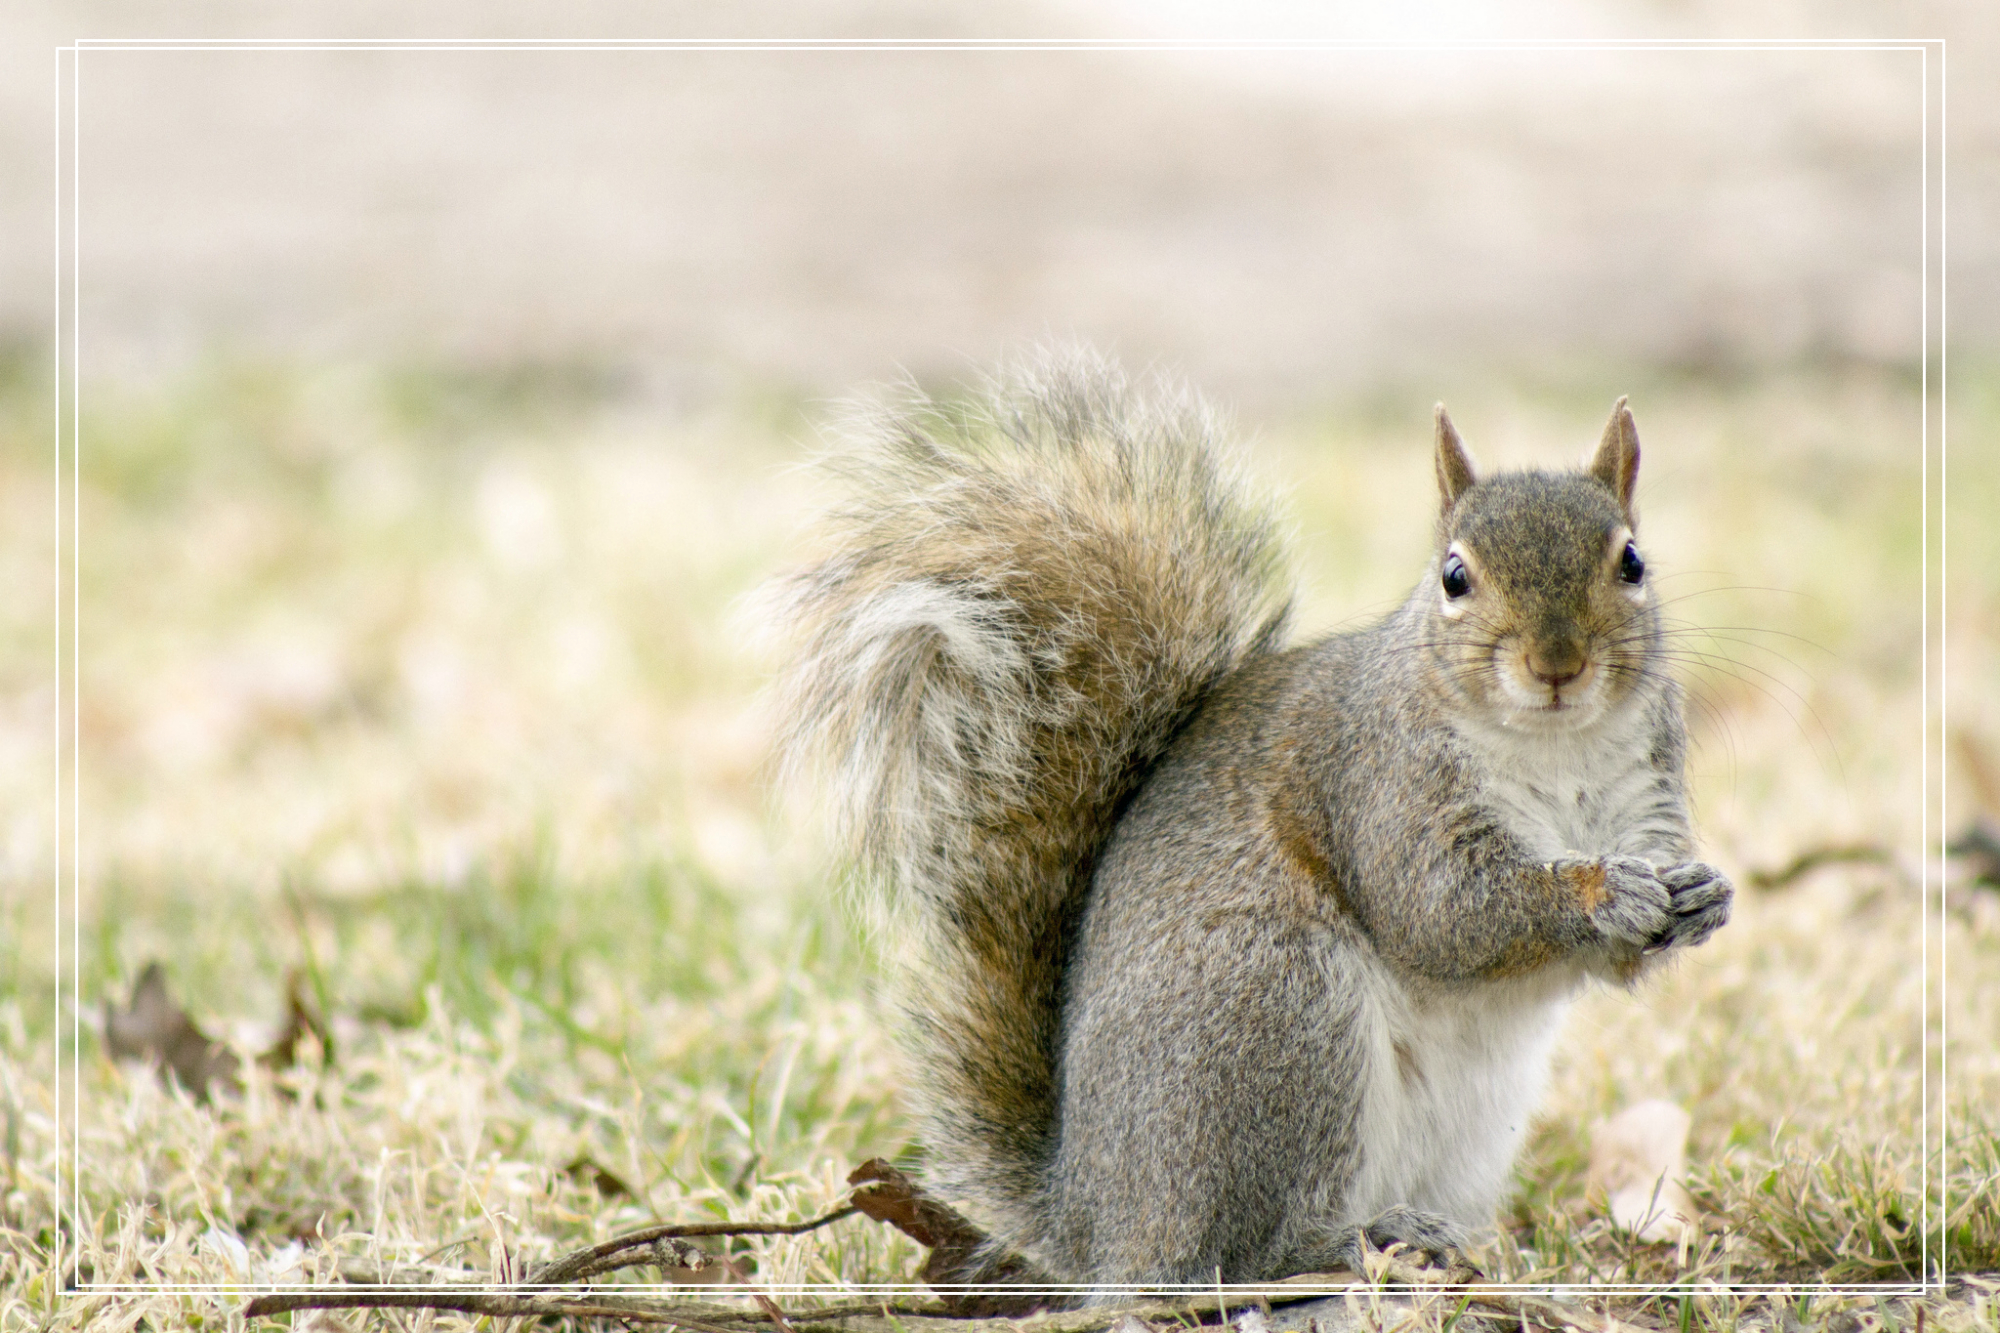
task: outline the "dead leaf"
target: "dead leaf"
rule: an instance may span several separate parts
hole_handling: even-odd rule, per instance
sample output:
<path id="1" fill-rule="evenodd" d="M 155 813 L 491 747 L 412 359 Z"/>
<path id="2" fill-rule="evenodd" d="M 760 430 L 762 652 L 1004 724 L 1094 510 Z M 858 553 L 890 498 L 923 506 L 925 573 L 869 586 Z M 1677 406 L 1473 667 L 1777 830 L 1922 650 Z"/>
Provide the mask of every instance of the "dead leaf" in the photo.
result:
<path id="1" fill-rule="evenodd" d="M 1965 862 L 1975 883 L 1991 886 L 2000 885 L 2000 824 L 1982 815 L 1946 848 L 1947 852 Z"/>
<path id="2" fill-rule="evenodd" d="M 605 1198 L 634 1197 L 634 1192 L 623 1179 L 597 1162 L 587 1154 L 580 1154 L 563 1168 L 564 1174 L 577 1182 L 590 1184 Z"/>
<path id="3" fill-rule="evenodd" d="M 1657 1098 L 1636 1103 L 1594 1128 L 1586 1189 L 1603 1200 L 1614 1223 L 1644 1242 L 1677 1243 L 1695 1232 L 1697 1212 L 1682 1183 L 1691 1117 L 1679 1105 Z"/>
<path id="4" fill-rule="evenodd" d="M 1050 1299 L 1025 1293 L 1019 1296 L 990 1293 L 953 1294 L 942 1289 L 962 1284 L 1030 1284 L 1047 1281 L 1025 1258 L 1009 1253 L 993 1254 L 989 1236 L 953 1209 L 928 1195 L 921 1187 L 887 1161 L 874 1157 L 855 1169 L 847 1179 L 854 1188 L 851 1203 L 867 1216 L 895 1227 L 932 1250 L 917 1278 L 940 1291 L 940 1300 L 955 1314 L 978 1317 L 1024 1314 L 1047 1307 Z"/>
<path id="5" fill-rule="evenodd" d="M 304 975 L 295 968 L 287 978 L 287 1024 L 273 1045 L 258 1058 L 260 1064 L 274 1070 L 290 1069 L 296 1062 L 298 1041 L 308 1032 L 318 1039 L 321 1050 L 321 1060 L 330 1064 L 333 1058 L 334 1048 L 331 1032 L 325 1020 L 306 995 Z"/>
<path id="6" fill-rule="evenodd" d="M 105 1021 L 107 1049 L 114 1059 L 143 1059 L 155 1065 L 163 1077 L 171 1076 L 199 1100 L 207 1100 L 212 1090 L 240 1091 L 239 1058 L 227 1047 L 209 1037 L 170 999 L 162 966 L 156 960 L 148 963 L 134 988 L 128 1008 L 123 1012 L 108 1006 Z"/>

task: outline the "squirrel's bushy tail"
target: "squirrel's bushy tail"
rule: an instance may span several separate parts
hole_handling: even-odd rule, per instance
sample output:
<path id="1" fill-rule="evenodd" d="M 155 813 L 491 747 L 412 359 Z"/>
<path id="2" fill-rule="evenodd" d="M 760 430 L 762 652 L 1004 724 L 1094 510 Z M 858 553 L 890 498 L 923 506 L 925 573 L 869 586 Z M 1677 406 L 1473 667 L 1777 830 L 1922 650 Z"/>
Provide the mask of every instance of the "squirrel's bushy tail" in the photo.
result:
<path id="1" fill-rule="evenodd" d="M 848 501 L 823 518 L 818 561 L 773 585 L 771 606 L 791 655 L 778 682 L 784 764 L 823 795 L 847 848 L 885 879 L 922 929 L 924 971 L 909 989 L 914 1085 L 939 1186 L 986 1207 L 1003 1243 L 1033 1247 L 1033 1211 L 1056 1135 L 1060 985 L 1071 935 L 1096 855 L 1123 800 L 1207 691 L 1252 652 L 1277 644 L 1289 609 L 1290 587 L 1271 505 L 1235 475 L 1216 416 L 1188 391 L 1160 378 L 1138 386 L 1095 354 L 1073 351 L 1045 355 L 997 381 L 969 408 L 918 395 L 856 415 L 826 463 L 848 484 Z"/>

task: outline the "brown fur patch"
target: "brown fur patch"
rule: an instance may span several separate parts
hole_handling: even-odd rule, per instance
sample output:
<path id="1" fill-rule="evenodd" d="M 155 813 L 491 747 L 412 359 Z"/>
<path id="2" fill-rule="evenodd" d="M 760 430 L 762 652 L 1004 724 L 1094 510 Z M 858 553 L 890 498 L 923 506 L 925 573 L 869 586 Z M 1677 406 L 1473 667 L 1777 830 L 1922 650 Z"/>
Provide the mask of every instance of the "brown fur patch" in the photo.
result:
<path id="1" fill-rule="evenodd" d="M 1606 887 L 1606 873 L 1603 867 L 1597 864 L 1589 864 L 1574 868 L 1572 872 L 1574 888 L 1583 911 L 1587 914 L 1593 914 L 1609 897 Z"/>
<path id="2" fill-rule="evenodd" d="M 1528 938 L 1516 940 L 1503 950 L 1481 974 L 1488 979 L 1497 980 L 1524 975 L 1549 965 L 1566 955 L 1567 949 L 1552 942 Z"/>
<path id="3" fill-rule="evenodd" d="M 1301 815 L 1286 802 L 1281 799 L 1273 802 L 1268 811 L 1270 833 L 1279 850 L 1304 876 L 1314 889 L 1324 894 L 1343 915 L 1353 915 L 1339 878 Z"/>

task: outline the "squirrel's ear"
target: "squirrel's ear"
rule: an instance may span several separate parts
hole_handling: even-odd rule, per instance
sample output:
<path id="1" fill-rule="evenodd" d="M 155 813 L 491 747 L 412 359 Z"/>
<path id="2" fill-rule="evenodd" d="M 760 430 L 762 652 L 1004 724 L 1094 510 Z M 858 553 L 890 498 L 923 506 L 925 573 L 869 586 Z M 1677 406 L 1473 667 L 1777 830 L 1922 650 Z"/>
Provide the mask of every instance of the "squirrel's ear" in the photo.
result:
<path id="1" fill-rule="evenodd" d="M 1441 497 L 1441 508 L 1448 511 L 1456 501 L 1476 480 L 1475 469 L 1470 455 L 1450 419 L 1443 403 L 1439 402 L 1434 409 L 1436 432 L 1435 462 Z"/>
<path id="2" fill-rule="evenodd" d="M 1640 453 L 1639 442 L 1633 418 L 1627 406 L 1627 399 L 1622 395 L 1616 402 L 1589 470 L 1590 474 L 1612 490 L 1626 514 L 1630 516 Z"/>

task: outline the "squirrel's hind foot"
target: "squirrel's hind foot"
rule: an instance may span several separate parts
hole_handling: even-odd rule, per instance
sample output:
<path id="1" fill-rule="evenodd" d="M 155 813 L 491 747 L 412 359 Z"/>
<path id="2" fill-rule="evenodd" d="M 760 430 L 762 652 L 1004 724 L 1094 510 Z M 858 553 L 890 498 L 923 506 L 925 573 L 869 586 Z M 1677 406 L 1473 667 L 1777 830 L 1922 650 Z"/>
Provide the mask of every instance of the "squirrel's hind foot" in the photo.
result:
<path id="1" fill-rule="evenodd" d="M 1421 1267 L 1456 1271 L 1470 1268 L 1464 1256 L 1466 1238 L 1461 1228 L 1441 1215 L 1400 1205 L 1384 1210 L 1364 1226 L 1356 1226 L 1337 1239 L 1330 1252 L 1327 1267 L 1344 1269 L 1364 1276 L 1368 1271 L 1364 1258 L 1370 1250 L 1383 1251 L 1398 1245 Z"/>

